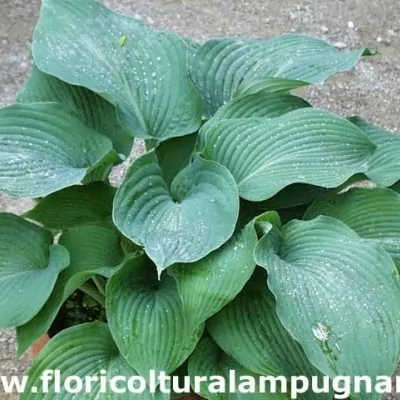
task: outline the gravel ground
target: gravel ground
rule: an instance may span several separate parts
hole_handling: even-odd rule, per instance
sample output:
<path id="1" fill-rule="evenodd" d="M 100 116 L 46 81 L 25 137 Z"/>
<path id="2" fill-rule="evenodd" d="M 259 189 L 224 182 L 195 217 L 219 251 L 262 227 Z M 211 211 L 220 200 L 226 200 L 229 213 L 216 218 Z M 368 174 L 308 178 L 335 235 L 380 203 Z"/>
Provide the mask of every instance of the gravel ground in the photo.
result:
<path id="1" fill-rule="evenodd" d="M 357 114 L 387 128 L 400 131 L 400 34 L 400 0 L 302 0 L 285 0 L 219 0 L 107 0 L 107 4 L 121 11 L 137 15 L 153 26 L 173 30 L 203 40 L 210 37 L 231 36 L 244 36 L 258 38 L 270 37 L 283 32 L 294 32 L 310 34 L 324 38 L 343 50 L 363 46 L 379 51 L 381 55 L 362 61 L 353 72 L 339 76 L 321 86 L 308 89 L 303 93 L 315 105 L 344 115 Z M 38 14 L 39 0 L 0 0 L 0 105 L 12 103 L 19 88 L 31 68 L 26 44 L 30 38 Z M 21 361 L 15 358 L 15 336 L 12 330 L 0 331 L 0 375 L 22 374 L 30 363 L 29 353 Z M 29 207 L 29 202 L 16 201 L 0 194 L 0 211 L 10 211 L 19 213 Z M 8 396 L 0 393 L 0 400 L 15 400 L 16 396 Z M 393 395 L 387 398 L 400 398 Z"/>

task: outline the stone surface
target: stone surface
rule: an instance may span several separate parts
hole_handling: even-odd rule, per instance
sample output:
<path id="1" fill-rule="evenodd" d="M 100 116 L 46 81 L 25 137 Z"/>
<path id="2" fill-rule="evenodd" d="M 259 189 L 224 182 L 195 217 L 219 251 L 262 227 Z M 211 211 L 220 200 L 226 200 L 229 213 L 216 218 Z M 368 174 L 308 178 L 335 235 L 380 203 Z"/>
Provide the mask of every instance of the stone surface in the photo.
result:
<path id="1" fill-rule="evenodd" d="M 400 131 L 400 26 L 400 4 L 398 0 L 302 0 L 285 0 L 218 0 L 108 0 L 107 3 L 121 11 L 139 16 L 146 22 L 156 27 L 173 30 L 203 40 L 211 37 L 230 36 L 244 36 L 256 38 L 265 38 L 286 32 L 306 33 L 321 37 L 331 42 L 345 44 L 348 49 L 365 46 L 380 52 L 379 56 L 366 59 L 352 72 L 336 77 L 324 85 L 301 91 L 313 105 L 345 115 L 357 114 L 387 128 Z M 27 43 L 30 39 L 38 13 L 40 0 L 0 0 L 0 104 L 8 104 L 14 101 L 16 93 L 30 69 L 30 61 Z M 29 354 L 20 363 L 15 356 L 15 333 L 11 330 L 0 331 L 0 375 L 22 374 L 29 363 Z M 29 206 L 29 202 L 16 201 L 0 195 L 0 211 L 21 212 Z M 0 400 L 13 400 L 18 397 L 0 394 Z M 122 172 L 116 172 L 116 180 L 120 178 Z M 400 399 L 400 395 L 387 397 Z"/>

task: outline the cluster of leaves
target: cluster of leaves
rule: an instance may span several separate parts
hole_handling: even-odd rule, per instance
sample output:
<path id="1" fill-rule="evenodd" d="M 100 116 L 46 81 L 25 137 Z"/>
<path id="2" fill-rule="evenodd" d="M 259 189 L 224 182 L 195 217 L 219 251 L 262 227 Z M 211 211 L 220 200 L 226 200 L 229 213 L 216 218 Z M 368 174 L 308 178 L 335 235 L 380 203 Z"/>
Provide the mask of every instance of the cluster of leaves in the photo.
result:
<path id="1" fill-rule="evenodd" d="M 0 213 L 0 327 L 17 327 L 20 354 L 49 329 L 64 302 L 79 288 L 106 308 L 107 322 L 84 324 L 63 331 L 54 337 L 32 365 L 29 386 L 36 385 L 44 369 L 61 369 L 63 376 L 94 374 L 103 368 L 111 375 L 148 375 L 150 369 L 173 374 L 182 365 L 188 375 L 223 375 L 232 368 L 252 376 L 391 375 L 400 355 L 400 288 L 396 265 L 400 266 L 400 197 L 398 193 L 400 137 L 357 118 L 346 119 L 316 108 L 290 93 L 292 89 L 326 80 L 330 75 L 351 69 L 367 51 L 340 52 L 323 41 L 300 35 L 283 35 L 269 40 L 221 39 L 199 44 L 174 33 L 152 30 L 139 21 L 114 13 L 95 1 L 44 0 L 32 47 L 34 69 L 14 105 L 0 109 L 0 189 L 13 196 L 38 199 L 35 207 L 23 216 Z M 123 161 L 132 149 L 134 137 L 147 140 L 147 153 L 133 162 L 117 191 L 107 179 L 113 166 Z M 200 395 L 208 399 L 265 399 L 265 394 L 220 395 L 208 393 L 205 386 Z M 374 188 L 349 188 L 349 183 L 360 180 L 374 182 Z M 53 395 L 26 393 L 22 399 L 51 399 Z M 170 399 L 170 395 L 146 393 L 140 399 Z M 333 397 L 309 392 L 302 396 L 307 399 Z M 361 399 L 377 398 L 374 394 L 363 393 Z M 61 393 L 58 398 L 69 399 L 72 395 Z"/>

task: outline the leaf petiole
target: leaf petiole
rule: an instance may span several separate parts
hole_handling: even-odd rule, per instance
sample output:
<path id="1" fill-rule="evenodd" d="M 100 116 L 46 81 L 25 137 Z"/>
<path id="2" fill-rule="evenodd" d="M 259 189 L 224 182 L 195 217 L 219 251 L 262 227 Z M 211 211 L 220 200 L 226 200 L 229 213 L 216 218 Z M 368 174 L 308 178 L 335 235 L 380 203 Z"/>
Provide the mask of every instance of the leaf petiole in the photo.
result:
<path id="1" fill-rule="evenodd" d="M 84 283 L 79 289 L 86 294 L 91 297 L 95 300 L 103 307 L 105 307 L 105 296 L 102 294 L 94 287 L 90 284 L 88 283 Z"/>
<path id="2" fill-rule="evenodd" d="M 93 276 L 92 279 L 98 290 L 101 295 L 105 296 L 106 292 L 106 283 L 104 278 L 100 276 Z"/>

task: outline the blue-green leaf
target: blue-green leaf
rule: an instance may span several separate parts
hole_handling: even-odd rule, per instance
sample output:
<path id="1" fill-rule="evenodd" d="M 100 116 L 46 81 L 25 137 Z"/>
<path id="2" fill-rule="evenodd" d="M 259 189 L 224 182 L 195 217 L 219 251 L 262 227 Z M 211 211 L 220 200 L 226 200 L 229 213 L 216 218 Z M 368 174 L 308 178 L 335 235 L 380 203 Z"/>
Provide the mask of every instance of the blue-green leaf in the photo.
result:
<path id="1" fill-rule="evenodd" d="M 198 326 L 194 330 L 180 298 L 175 280 L 165 273 L 159 282 L 156 268 L 146 256 L 130 257 L 110 279 L 107 286 L 106 300 L 108 323 L 112 334 L 123 356 L 135 370 L 145 377 L 149 376 L 150 370 L 170 374 L 184 362 L 192 352 L 203 332 L 204 324 Z"/>
<path id="2" fill-rule="evenodd" d="M 106 137 L 90 129 L 74 116 L 61 104 L 51 103 L 34 103 L 30 104 L 17 104 L 0 109 L 0 189 L 14 196 L 32 198 L 44 196 L 70 186 L 80 183 L 90 171 L 98 165 L 113 150 L 111 141 Z"/>
<path id="3" fill-rule="evenodd" d="M 139 394 L 132 393 L 127 389 L 126 393 L 115 393 L 109 384 L 104 388 L 100 380 L 91 381 L 91 392 L 87 394 L 85 385 L 78 394 L 69 392 L 61 384 L 61 391 L 56 394 L 57 386 L 56 379 L 51 380 L 48 392 L 43 392 L 41 388 L 43 387 L 41 379 L 46 370 L 60 371 L 60 378 L 61 382 L 72 376 L 77 377 L 86 383 L 88 377 L 103 376 L 108 382 L 113 378 L 121 376 L 127 381 L 132 377 L 138 376 L 137 372 L 128 364 L 118 350 L 106 324 L 96 322 L 76 326 L 68 329 L 55 336 L 46 346 L 35 360 L 29 374 L 29 378 L 25 393 L 21 396 L 21 400 L 52 400 L 56 398 L 60 400 L 73 400 L 77 398 L 87 400 L 108 400 L 117 398 L 121 400 L 168 400 L 169 396 L 159 392 L 152 394 L 147 390 Z M 38 390 L 31 390 L 34 386 Z M 135 387 L 139 386 L 137 381 Z"/>
<path id="4" fill-rule="evenodd" d="M 281 86 L 281 90 L 287 90 L 296 85 L 286 85 L 287 80 L 303 81 L 296 87 L 309 83 L 318 83 L 323 81 L 331 75 L 353 68 L 363 54 L 364 50 L 357 50 L 349 52 L 342 52 L 322 40 L 307 36 L 295 34 L 286 34 L 267 40 L 237 39 L 230 38 L 210 40 L 200 47 L 190 64 L 190 74 L 205 102 L 207 115 L 212 115 L 223 105 L 236 95 L 241 93 L 241 89 L 250 93 L 254 92 L 254 86 L 261 85 L 262 89 L 271 85 L 271 78 L 283 78 L 286 82 Z M 263 79 L 266 79 L 266 85 L 262 85 Z"/>
<path id="5" fill-rule="evenodd" d="M 235 234 L 227 243 L 204 258 L 194 263 L 188 264 L 178 264 L 168 268 L 168 273 L 173 276 L 177 283 L 180 296 L 184 307 L 194 328 L 203 323 L 227 304 L 239 293 L 252 274 L 256 265 L 254 261 L 253 252 L 257 243 L 256 225 L 257 218 L 249 223 L 240 231 Z"/>
<path id="6" fill-rule="evenodd" d="M 293 376 L 321 376 L 320 372 L 310 363 L 301 347 L 284 328 L 277 315 L 275 300 L 272 293 L 267 289 L 266 272 L 259 267 L 241 293 L 230 303 L 217 314 L 209 320 L 207 327 L 208 331 L 219 346 L 230 356 L 248 370 L 260 375 L 283 376 L 289 378 Z M 332 399 L 329 394 L 323 394 L 315 395 L 310 389 L 302 398 L 309 399 Z"/>
<path id="7" fill-rule="evenodd" d="M 279 318 L 288 331 L 302 346 L 308 358 L 317 368 L 330 377 L 341 376 L 368 376 L 374 379 L 378 376 L 391 376 L 397 365 L 400 353 L 400 286 L 396 267 L 390 256 L 379 244 L 363 240 L 342 222 L 329 217 L 322 216 L 310 221 L 292 221 L 282 228 L 280 233 L 266 235 L 259 243 L 256 250 L 256 262 L 268 270 L 268 284 L 277 299 L 277 310 Z M 360 399 L 379 399 L 378 393 L 360 393 Z"/>
<path id="8" fill-rule="evenodd" d="M 354 124 L 364 131 L 371 141 L 377 145 L 377 149 L 370 160 L 370 165 L 366 174 L 368 178 L 375 182 L 377 185 L 387 187 L 392 185 L 400 180 L 400 160 L 398 156 L 400 152 L 400 137 L 398 133 L 388 131 L 374 125 L 358 117 L 353 117 L 348 119 Z"/>
<path id="9" fill-rule="evenodd" d="M 79 227 L 73 228 L 63 233 L 59 239 L 59 243 L 65 247 L 69 252 L 71 261 L 69 266 L 65 270 L 61 272 L 49 298 L 37 314 L 29 321 L 17 329 L 18 347 L 18 352 L 21 356 L 35 341 L 48 332 L 63 304 L 83 283 L 96 274 L 103 274 L 103 269 L 111 269 L 120 264 L 123 258 L 124 254 L 121 248 L 121 237 L 114 227 L 106 225 L 88 224 Z"/>
<path id="10" fill-rule="evenodd" d="M 151 151 L 134 162 L 117 192 L 114 204 L 113 217 L 116 225 L 122 233 L 136 243 L 143 246 L 149 256 L 157 265 L 159 274 L 170 265 L 180 262 L 185 263 L 195 262 L 219 247 L 232 236 L 238 216 L 239 202 L 237 186 L 229 172 L 219 164 L 196 156 L 192 162 L 176 176 L 169 190 L 155 152 Z"/>
<path id="11" fill-rule="evenodd" d="M 53 245 L 53 237 L 49 232 L 40 227 L 12 214 L 0 213 L 0 327 L 16 327 L 29 321 L 41 308 L 49 297 L 57 280 L 58 275 L 70 264 L 70 258 L 68 252 L 62 245 Z"/>
<path id="12" fill-rule="evenodd" d="M 77 117 L 88 127 L 108 137 L 109 137 L 118 153 L 128 156 L 131 150 L 133 143 L 133 138 L 120 125 L 117 120 L 116 110 L 113 105 L 97 94 L 83 87 L 68 84 L 53 76 L 43 73 L 34 65 L 31 75 L 23 87 L 16 100 L 21 103 L 55 102 L 63 104 L 73 115 Z"/>
<path id="13" fill-rule="evenodd" d="M 276 393 L 271 393 L 269 385 L 265 385 L 265 391 L 258 384 L 261 377 L 253 373 L 242 366 L 222 351 L 210 337 L 205 337 L 198 345 L 189 360 L 188 369 L 189 376 L 193 378 L 198 376 L 211 378 L 217 376 L 225 378 L 224 392 L 220 393 L 211 393 L 206 382 L 200 385 L 201 390 L 199 394 L 203 397 L 210 400 L 265 400 L 266 398 L 277 400 L 287 400 L 289 396 L 278 392 L 280 388 L 276 387 Z M 244 393 L 239 390 L 239 380 L 244 378 L 251 379 L 255 384 L 255 392 L 249 393 Z M 235 371 L 236 381 L 230 379 L 231 371 Z M 235 387 L 235 392 L 231 389 Z"/>
<path id="14" fill-rule="evenodd" d="M 363 132 L 348 121 L 325 111 L 309 108 L 302 108 L 273 119 L 257 118 L 247 118 L 220 120 L 214 117 L 200 129 L 200 147 L 204 157 L 222 164 L 231 172 L 239 187 L 240 196 L 246 200 L 255 201 L 266 200 L 291 184 L 301 183 L 330 188 L 336 187 L 347 181 L 353 174 L 367 172 L 369 159 L 374 152 L 376 147 Z"/>
<path id="15" fill-rule="evenodd" d="M 304 216 L 304 220 L 309 220 L 321 215 L 326 215 L 341 220 L 363 238 L 380 243 L 392 257 L 398 266 L 400 266 L 400 195 L 394 191 L 389 189 L 377 188 L 370 189 L 364 188 L 353 188 L 346 192 L 341 194 L 333 193 L 317 199 L 308 209 Z"/>
<path id="16" fill-rule="evenodd" d="M 297 109 L 307 107 L 311 107 L 309 103 L 303 99 L 289 94 L 263 92 L 249 95 L 243 95 L 235 98 L 230 101 L 224 106 L 219 109 L 214 116 L 214 119 L 247 118 L 255 117 L 260 118 L 275 118 Z"/>
<path id="17" fill-rule="evenodd" d="M 71 0 L 43 0 L 38 26 L 35 31 L 32 49 L 34 60 L 40 70 L 71 84 L 85 87 L 105 97 L 116 106 L 120 121 L 134 136 L 162 140 L 195 132 L 200 125 L 202 113 L 202 101 L 192 86 L 187 73 L 187 65 L 192 49 L 188 42 L 175 33 L 159 32 L 151 30 L 140 21 L 115 13 L 96 1 L 92 0 L 81 1 Z"/>
<path id="18" fill-rule="evenodd" d="M 110 186 L 100 182 L 96 182 L 88 185 L 73 186 L 54 193 L 40 200 L 33 209 L 24 214 L 24 217 L 37 221 L 47 228 L 57 230 L 64 230 L 90 222 L 100 221 L 112 215 L 112 205 L 116 190 Z"/>

